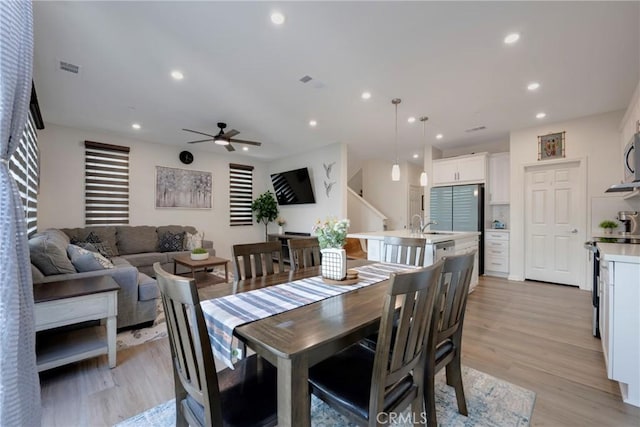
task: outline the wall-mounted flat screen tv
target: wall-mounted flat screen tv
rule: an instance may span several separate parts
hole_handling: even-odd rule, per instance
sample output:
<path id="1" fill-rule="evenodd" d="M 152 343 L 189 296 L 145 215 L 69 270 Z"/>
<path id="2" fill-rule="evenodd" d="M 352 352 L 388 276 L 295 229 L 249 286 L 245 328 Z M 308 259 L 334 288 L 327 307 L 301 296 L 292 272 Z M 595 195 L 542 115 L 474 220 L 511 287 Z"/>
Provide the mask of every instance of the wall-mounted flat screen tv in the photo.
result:
<path id="1" fill-rule="evenodd" d="M 294 170 L 271 174 L 271 179 L 279 205 L 303 204 L 315 203 L 314 194 L 307 167 Z"/>

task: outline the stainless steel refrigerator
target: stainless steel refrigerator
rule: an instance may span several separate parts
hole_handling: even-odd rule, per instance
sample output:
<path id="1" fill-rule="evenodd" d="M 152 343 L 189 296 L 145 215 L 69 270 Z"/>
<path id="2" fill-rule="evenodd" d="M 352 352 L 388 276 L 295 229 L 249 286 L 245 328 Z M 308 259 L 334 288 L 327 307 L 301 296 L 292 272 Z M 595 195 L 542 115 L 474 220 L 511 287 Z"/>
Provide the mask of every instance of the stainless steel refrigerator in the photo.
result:
<path id="1" fill-rule="evenodd" d="M 447 231 L 477 231 L 481 233 L 479 237 L 479 274 L 484 274 L 484 184 L 465 185 L 436 187 L 431 189 L 430 200 L 430 213 L 429 220 L 438 222 L 430 226 L 432 230 Z"/>

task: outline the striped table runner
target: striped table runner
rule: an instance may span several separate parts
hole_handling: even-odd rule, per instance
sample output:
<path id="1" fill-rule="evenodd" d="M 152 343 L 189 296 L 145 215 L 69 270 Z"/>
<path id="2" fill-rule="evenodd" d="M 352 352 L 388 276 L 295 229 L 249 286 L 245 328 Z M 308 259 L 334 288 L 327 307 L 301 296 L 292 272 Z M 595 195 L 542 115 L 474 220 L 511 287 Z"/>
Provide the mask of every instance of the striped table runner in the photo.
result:
<path id="1" fill-rule="evenodd" d="M 356 284 L 347 286 L 326 284 L 320 276 L 313 277 L 255 290 L 200 302 L 203 311 L 214 355 L 222 361 L 233 370 L 232 356 L 233 352 L 232 344 L 233 331 L 238 326 L 287 311 L 331 297 L 386 280 L 390 277 L 390 273 L 405 271 L 416 267 L 400 264 L 378 263 L 354 268 L 359 274 L 359 280 Z"/>

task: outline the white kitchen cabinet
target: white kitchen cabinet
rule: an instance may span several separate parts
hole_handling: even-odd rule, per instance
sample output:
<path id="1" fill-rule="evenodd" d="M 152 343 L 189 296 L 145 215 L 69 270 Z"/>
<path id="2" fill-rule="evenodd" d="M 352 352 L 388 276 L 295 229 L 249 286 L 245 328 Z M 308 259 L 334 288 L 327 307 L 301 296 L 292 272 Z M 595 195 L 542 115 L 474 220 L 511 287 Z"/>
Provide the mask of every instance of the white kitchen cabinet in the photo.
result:
<path id="1" fill-rule="evenodd" d="M 494 154 L 491 154 L 488 159 L 489 191 L 488 199 L 490 204 L 509 204 L 510 200 L 510 157 L 509 153 L 498 153 Z"/>
<path id="2" fill-rule="evenodd" d="M 509 270 L 509 231 L 505 230 L 496 230 L 493 229 L 485 231 L 485 274 L 492 276 L 507 277 Z"/>
<path id="3" fill-rule="evenodd" d="M 433 186 L 482 182 L 486 181 L 487 158 L 487 153 L 482 153 L 466 156 L 461 156 L 445 159 L 434 160 L 432 165 L 433 182 Z"/>
<path id="4" fill-rule="evenodd" d="M 469 292 L 473 291 L 478 284 L 479 270 L 479 260 L 478 239 L 477 235 L 472 237 L 463 239 L 459 239 L 455 241 L 454 252 L 455 255 L 465 254 L 471 252 L 475 250 L 476 252 L 474 258 L 474 265 L 470 284 L 469 288 Z"/>
<path id="5" fill-rule="evenodd" d="M 601 266 L 601 285 L 602 297 L 600 301 L 601 319 L 601 339 L 608 377 L 619 382 L 622 397 L 625 402 L 640 407 L 640 312 L 638 308 L 640 304 L 640 264 L 636 263 L 613 261 L 602 261 Z"/>

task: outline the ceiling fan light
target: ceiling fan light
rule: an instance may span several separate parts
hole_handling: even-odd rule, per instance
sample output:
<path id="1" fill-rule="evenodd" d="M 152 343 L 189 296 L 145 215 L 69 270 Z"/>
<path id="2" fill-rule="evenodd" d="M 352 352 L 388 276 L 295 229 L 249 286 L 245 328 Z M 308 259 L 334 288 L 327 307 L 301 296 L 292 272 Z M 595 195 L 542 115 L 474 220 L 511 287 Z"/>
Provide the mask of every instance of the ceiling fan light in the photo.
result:
<path id="1" fill-rule="evenodd" d="M 397 163 L 392 166 L 392 181 L 399 181 L 400 179 L 400 170 L 399 163 L 398 165 Z"/>
<path id="2" fill-rule="evenodd" d="M 226 140 L 221 138 L 215 138 L 214 141 L 215 144 L 223 146 L 229 145 L 229 141 Z"/>

